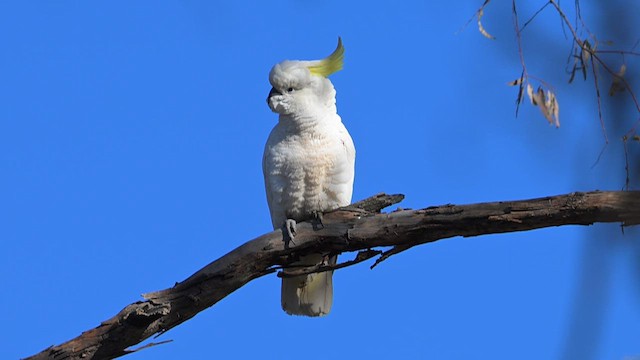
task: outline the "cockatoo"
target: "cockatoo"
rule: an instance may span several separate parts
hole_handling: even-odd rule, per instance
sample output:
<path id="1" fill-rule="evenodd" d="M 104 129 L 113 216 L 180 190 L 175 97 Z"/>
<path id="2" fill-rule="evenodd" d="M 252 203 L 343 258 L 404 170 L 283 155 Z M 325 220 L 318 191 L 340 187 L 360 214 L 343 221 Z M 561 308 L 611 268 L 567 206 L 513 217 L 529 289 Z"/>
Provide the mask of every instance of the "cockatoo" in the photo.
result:
<path id="1" fill-rule="evenodd" d="M 342 69 L 344 52 L 340 37 L 336 50 L 325 59 L 312 61 L 281 61 L 270 70 L 269 81 L 273 87 L 268 95 L 267 102 L 272 111 L 279 114 L 278 124 L 271 131 L 264 150 L 263 169 L 267 199 L 274 229 L 284 228 L 292 240 L 295 235 L 295 222 L 311 219 L 324 212 L 350 204 L 353 190 L 355 155 L 354 143 L 336 111 L 335 89 L 328 76 Z M 292 315 L 321 316 L 329 313 L 333 300 L 332 271 L 282 278 L 281 301 L 283 310 Z M 303 257 L 294 265 L 301 266 L 312 266 L 320 264 L 335 264 L 338 257 L 325 254 L 316 254 Z"/>

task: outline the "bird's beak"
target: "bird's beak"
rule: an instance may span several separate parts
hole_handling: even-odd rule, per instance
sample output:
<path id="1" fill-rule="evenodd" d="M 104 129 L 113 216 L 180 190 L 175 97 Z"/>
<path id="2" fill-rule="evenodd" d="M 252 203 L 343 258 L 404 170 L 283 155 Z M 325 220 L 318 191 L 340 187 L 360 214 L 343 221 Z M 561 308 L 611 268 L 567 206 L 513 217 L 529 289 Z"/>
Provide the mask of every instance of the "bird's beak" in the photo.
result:
<path id="1" fill-rule="evenodd" d="M 283 94 L 276 89 L 272 87 L 267 98 L 267 103 L 269 103 L 269 99 L 273 96 L 277 95 L 281 95 Z"/>

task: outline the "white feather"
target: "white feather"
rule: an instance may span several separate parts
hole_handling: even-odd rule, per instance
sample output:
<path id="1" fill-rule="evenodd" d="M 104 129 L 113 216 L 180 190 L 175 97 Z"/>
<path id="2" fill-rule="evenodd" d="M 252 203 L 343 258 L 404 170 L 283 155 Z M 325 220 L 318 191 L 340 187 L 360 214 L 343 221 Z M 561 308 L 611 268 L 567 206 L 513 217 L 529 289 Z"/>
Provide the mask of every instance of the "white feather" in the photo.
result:
<path id="1" fill-rule="evenodd" d="M 270 80 L 274 88 L 268 99 L 269 105 L 273 111 L 280 113 L 278 124 L 272 130 L 265 147 L 263 162 L 266 192 L 274 229 L 281 228 L 287 219 L 299 221 L 308 219 L 316 212 L 325 212 L 351 203 L 354 176 L 355 150 L 353 142 L 336 111 L 335 102 L 335 89 L 327 78 L 311 75 L 306 66 L 307 62 L 286 61 L 275 66 L 271 71 Z M 282 286 L 282 307 L 289 314 L 313 316 L 325 315 L 330 311 L 333 297 L 332 272 L 325 272 L 283 279 Z M 315 265 L 324 262 L 336 264 L 336 257 L 330 258 L 323 253 L 302 258 L 297 265 Z"/>

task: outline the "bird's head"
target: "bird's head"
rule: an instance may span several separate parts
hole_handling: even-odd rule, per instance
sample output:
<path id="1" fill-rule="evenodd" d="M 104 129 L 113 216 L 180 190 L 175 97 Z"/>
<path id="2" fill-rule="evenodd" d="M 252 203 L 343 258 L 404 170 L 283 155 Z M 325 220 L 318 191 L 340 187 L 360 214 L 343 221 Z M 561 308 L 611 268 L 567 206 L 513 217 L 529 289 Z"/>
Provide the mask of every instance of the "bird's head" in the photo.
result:
<path id="1" fill-rule="evenodd" d="M 338 45 L 334 52 L 324 59 L 312 61 L 297 61 L 285 60 L 275 65 L 270 71 L 269 80 L 273 87 L 268 95 L 267 102 L 271 110 L 282 115 L 307 116 L 332 110 L 335 114 L 335 90 L 328 76 L 342 69 L 343 65 L 344 49 L 341 39 L 338 37 Z"/>

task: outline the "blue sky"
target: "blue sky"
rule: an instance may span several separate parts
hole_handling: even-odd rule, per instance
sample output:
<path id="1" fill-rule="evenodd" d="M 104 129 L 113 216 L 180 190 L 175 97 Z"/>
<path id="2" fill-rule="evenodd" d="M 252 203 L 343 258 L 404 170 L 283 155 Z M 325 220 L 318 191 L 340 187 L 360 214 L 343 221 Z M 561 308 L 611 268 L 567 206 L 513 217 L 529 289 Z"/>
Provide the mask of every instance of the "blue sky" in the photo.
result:
<path id="1" fill-rule="evenodd" d="M 561 104 L 561 128 L 549 126 L 535 107 L 523 102 L 518 119 L 514 117 L 516 90 L 505 85 L 521 73 L 508 1 L 489 4 L 483 22 L 497 40 L 482 38 L 474 21 L 460 31 L 482 2 L 368 1 L 366 6 L 336 1 L 215 2 L 211 1 L 65 2 L 38 1 L 0 3 L 0 31 L 3 35 L 0 135 L 0 273 L 5 274 L 0 305 L 5 311 L 1 336 L 6 359 L 24 357 L 76 336 L 106 320 L 144 293 L 170 286 L 241 244 L 271 229 L 261 173 L 263 143 L 278 119 L 265 104 L 270 66 L 284 59 L 319 59 L 331 53 L 341 35 L 346 49 L 344 70 L 331 77 L 337 91 L 338 110 L 357 147 L 354 201 L 381 192 L 406 194 L 405 208 L 531 198 L 577 191 L 621 189 L 624 184 L 624 160 L 620 138 L 632 125 L 637 113 L 607 129 L 610 142 L 596 163 L 604 144 L 591 82 L 577 81 L 569 87 L 565 67 L 569 47 L 556 15 L 549 8 L 530 26 L 524 40 L 529 72 L 553 84 Z M 566 227 L 464 239 L 456 238 L 415 248 L 388 260 L 372 271 L 364 264 L 338 271 L 334 276 L 334 306 L 331 315 L 320 319 L 289 317 L 279 309 L 279 279 L 274 275 L 258 279 L 158 339 L 175 341 L 131 355 L 127 359 L 292 358 L 420 358 L 617 359 L 640 354 L 640 308 L 638 231 L 613 225 Z M 593 32 L 607 32 L 602 19 L 620 18 L 639 9 L 613 2 L 607 11 L 583 5 L 583 13 Z M 520 5 L 523 18 L 534 13 L 544 0 Z M 605 120 L 621 115 L 612 110 L 614 101 L 605 100 Z"/>

